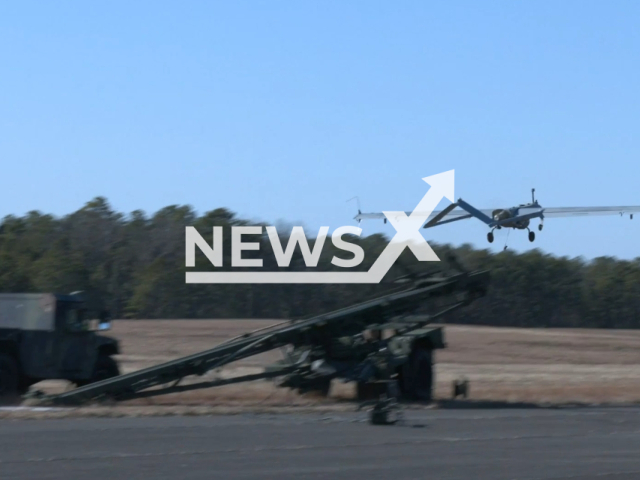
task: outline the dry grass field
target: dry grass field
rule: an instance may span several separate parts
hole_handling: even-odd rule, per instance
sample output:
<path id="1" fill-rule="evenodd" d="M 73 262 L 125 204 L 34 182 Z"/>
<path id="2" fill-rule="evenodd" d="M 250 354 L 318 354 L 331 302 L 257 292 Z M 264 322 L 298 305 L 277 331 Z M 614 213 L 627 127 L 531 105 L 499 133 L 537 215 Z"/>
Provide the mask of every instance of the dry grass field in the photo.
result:
<path id="1" fill-rule="evenodd" d="M 640 401 L 640 331 L 624 331 L 496 328 L 447 325 L 444 332 L 449 347 L 436 353 L 436 398 L 449 399 L 452 381 L 465 376 L 470 382 L 470 399 L 480 401 L 554 403 L 624 403 Z M 110 334 L 120 340 L 123 352 L 119 357 L 122 370 L 126 373 L 209 348 L 233 336 L 275 323 L 269 320 L 118 320 Z M 340 403 L 353 397 L 353 385 L 334 382 L 330 399 L 315 398 L 311 395 L 301 396 L 285 389 L 276 388 L 269 380 L 247 383 L 127 402 L 129 406 L 205 405 L 210 406 L 297 406 Z M 210 372 L 206 377 L 243 375 L 260 371 L 261 366 L 280 357 L 279 352 L 272 352 L 232 364 L 219 372 Z M 48 392 L 64 388 L 61 382 L 44 382 L 38 386 Z"/>

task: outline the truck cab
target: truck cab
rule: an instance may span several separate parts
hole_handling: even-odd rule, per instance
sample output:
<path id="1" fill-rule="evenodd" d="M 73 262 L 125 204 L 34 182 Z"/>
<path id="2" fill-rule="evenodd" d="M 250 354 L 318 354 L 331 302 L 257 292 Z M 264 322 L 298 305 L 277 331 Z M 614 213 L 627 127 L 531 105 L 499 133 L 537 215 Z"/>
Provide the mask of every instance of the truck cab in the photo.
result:
<path id="1" fill-rule="evenodd" d="M 81 293 L 66 295 L 46 293 L 0 294 L 0 401 L 12 403 L 32 385 L 40 381 L 50 379 L 65 379 L 80 386 L 120 374 L 114 356 L 120 352 L 117 340 L 96 333 L 110 328 L 110 322 L 105 312 L 96 316 L 87 311 Z"/>

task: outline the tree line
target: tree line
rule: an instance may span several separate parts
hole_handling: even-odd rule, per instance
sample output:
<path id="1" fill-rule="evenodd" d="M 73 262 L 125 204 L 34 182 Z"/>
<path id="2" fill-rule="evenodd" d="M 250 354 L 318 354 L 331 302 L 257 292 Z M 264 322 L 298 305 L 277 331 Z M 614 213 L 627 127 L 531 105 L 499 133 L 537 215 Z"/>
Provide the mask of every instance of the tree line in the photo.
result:
<path id="1" fill-rule="evenodd" d="M 198 215 L 190 206 L 168 206 L 150 216 L 138 210 L 126 215 L 113 210 L 105 198 L 97 197 L 72 214 L 58 217 L 34 211 L 22 216 L 6 216 L 0 224 L 0 292 L 69 292 L 82 290 L 91 310 L 109 310 L 114 318 L 298 318 L 333 310 L 383 293 L 396 277 L 434 267 L 430 262 L 419 263 L 407 249 L 380 285 L 202 285 L 185 283 L 185 226 L 193 226 L 210 242 L 213 225 L 224 227 L 224 269 L 230 266 L 230 227 L 257 224 L 238 217 L 228 209 L 220 208 Z M 429 242 L 442 259 L 450 251 L 469 269 L 491 269 L 491 288 L 486 297 L 455 313 L 447 320 L 455 323 L 532 327 L 640 328 L 640 258 L 630 261 L 603 256 L 590 261 L 578 258 L 556 257 L 535 249 L 521 254 L 507 251 L 496 254 L 468 246 L 435 245 Z M 389 238 L 376 234 L 348 239 L 364 248 L 365 259 L 358 269 L 367 270 L 386 246 Z M 334 255 L 344 258 L 350 256 L 326 241 L 320 257 L 318 270 L 338 270 L 331 262 Z M 267 235 L 259 238 L 265 270 L 279 270 Z M 287 270 L 303 271 L 306 267 L 298 247 Z M 211 270 L 211 263 L 199 252 L 195 270 Z M 288 242 L 288 233 L 280 226 L 283 247 Z M 256 253 L 247 251 L 245 257 Z"/>

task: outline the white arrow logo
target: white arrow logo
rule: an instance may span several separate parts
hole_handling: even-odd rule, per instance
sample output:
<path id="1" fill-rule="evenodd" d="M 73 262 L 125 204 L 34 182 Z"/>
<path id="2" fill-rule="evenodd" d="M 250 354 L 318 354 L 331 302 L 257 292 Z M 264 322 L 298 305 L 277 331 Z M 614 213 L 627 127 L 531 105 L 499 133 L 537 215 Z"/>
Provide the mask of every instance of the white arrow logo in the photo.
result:
<path id="1" fill-rule="evenodd" d="M 380 256 L 367 272 L 186 272 L 186 283 L 253 283 L 257 284 L 296 283 L 344 283 L 379 283 L 389 270 L 406 247 L 410 249 L 419 261 L 439 261 L 438 257 L 419 231 L 443 197 L 454 202 L 454 169 L 439 174 L 423 178 L 431 187 L 410 215 L 400 211 L 387 211 L 383 212 L 386 217 L 395 229 L 396 233 Z"/>

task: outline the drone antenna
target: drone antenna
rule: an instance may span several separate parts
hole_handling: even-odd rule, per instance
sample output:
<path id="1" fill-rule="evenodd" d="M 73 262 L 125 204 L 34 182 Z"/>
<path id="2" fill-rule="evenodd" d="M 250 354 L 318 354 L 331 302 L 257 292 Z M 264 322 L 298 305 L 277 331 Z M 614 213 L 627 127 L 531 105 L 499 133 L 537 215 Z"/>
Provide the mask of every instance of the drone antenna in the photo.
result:
<path id="1" fill-rule="evenodd" d="M 535 203 L 535 188 L 532 188 L 531 192 L 532 194 L 532 203 Z"/>

